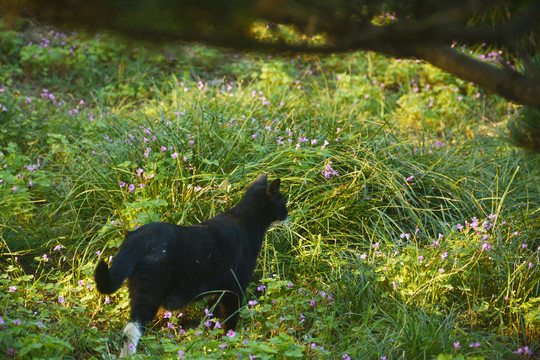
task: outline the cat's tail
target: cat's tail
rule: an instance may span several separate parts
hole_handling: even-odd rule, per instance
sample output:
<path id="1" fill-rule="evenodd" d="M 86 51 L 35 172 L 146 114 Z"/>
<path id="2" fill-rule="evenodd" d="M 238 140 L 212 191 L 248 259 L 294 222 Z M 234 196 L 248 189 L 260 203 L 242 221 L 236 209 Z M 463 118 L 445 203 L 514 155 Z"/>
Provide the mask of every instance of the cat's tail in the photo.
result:
<path id="1" fill-rule="evenodd" d="M 94 276 L 97 290 L 101 293 L 106 294 L 111 294 L 117 291 L 123 283 L 132 273 L 138 260 L 138 256 L 133 256 L 134 254 L 127 251 L 122 251 L 122 248 L 114 259 L 110 267 L 110 269 L 105 261 L 101 260 L 96 267 Z"/>

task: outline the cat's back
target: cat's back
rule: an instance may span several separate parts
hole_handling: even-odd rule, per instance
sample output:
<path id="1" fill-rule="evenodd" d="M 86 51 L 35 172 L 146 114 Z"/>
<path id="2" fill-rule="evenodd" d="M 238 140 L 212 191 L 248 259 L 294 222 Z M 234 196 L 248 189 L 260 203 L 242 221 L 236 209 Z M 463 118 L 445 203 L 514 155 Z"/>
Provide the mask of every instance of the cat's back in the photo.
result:
<path id="1" fill-rule="evenodd" d="M 169 236 L 181 230 L 182 226 L 170 223 L 164 222 L 152 222 L 141 226 L 138 228 L 127 233 L 127 238 L 146 237 L 150 235 L 165 236 Z"/>
<path id="2" fill-rule="evenodd" d="M 153 222 L 144 225 L 134 230 L 127 232 L 124 242 L 121 246 L 126 247 L 141 247 L 146 248 L 154 246 L 157 243 L 169 243 L 182 236 L 182 234 L 185 230 L 186 227 L 170 223 L 162 222 Z"/>
<path id="3" fill-rule="evenodd" d="M 230 233 L 230 226 L 234 227 L 231 222 L 226 220 L 216 217 L 201 223 L 192 225 L 180 225 L 164 222 L 154 222 L 146 224 L 133 231 L 129 231 L 126 236 L 125 243 L 132 243 L 145 244 L 150 247 L 156 243 L 165 243 L 171 245 L 184 245 L 188 243 L 192 243 L 197 240 L 202 241 L 207 240 L 223 232 Z"/>

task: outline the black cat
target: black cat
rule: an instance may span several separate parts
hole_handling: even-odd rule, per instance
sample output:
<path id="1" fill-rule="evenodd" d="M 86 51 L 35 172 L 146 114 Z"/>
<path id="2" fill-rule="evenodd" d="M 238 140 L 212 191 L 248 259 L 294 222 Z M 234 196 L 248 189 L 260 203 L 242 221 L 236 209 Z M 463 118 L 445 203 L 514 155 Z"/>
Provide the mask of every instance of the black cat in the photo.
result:
<path id="1" fill-rule="evenodd" d="M 120 356 L 124 357 L 135 353 L 138 342 L 148 324 L 155 316 L 160 306 L 170 310 L 180 309 L 192 301 L 206 296 L 215 307 L 213 312 L 224 321 L 224 331 L 236 328 L 239 308 L 256 263 L 266 231 L 274 221 L 285 220 L 287 216 L 286 200 L 279 190 L 281 179 L 276 179 L 268 186 L 267 175 L 260 175 L 248 188 L 240 202 L 231 209 L 197 225 L 185 226 L 159 222 L 147 224 L 128 233 L 109 269 L 105 261 L 100 261 L 95 270 L 95 280 L 98 291 L 105 294 L 115 293 L 127 277 L 130 298 L 131 320 L 124 329 L 124 341 Z"/>

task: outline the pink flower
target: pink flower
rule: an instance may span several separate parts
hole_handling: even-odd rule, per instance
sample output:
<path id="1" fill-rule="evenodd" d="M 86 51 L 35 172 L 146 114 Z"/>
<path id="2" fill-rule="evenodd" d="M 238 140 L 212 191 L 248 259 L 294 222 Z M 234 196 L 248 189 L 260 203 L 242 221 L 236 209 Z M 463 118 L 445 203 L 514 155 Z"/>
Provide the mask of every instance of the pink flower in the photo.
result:
<path id="1" fill-rule="evenodd" d="M 9 292 L 15 292 L 17 289 L 17 287 L 15 286 L 10 286 L 9 288 Z"/>
<path id="2" fill-rule="evenodd" d="M 58 302 L 62 304 L 63 302 L 64 304 L 64 300 L 65 300 L 63 296 L 59 296 L 58 298 Z"/>
<path id="3" fill-rule="evenodd" d="M 533 354 L 531 350 L 527 347 L 529 346 L 525 346 L 522 348 L 518 348 L 518 350 L 514 351 L 514 353 L 519 355 L 524 354 L 528 357 L 528 356 Z"/>
<path id="4" fill-rule="evenodd" d="M 129 192 L 133 192 L 135 189 L 135 185 L 131 184 L 130 184 L 128 188 Z"/>

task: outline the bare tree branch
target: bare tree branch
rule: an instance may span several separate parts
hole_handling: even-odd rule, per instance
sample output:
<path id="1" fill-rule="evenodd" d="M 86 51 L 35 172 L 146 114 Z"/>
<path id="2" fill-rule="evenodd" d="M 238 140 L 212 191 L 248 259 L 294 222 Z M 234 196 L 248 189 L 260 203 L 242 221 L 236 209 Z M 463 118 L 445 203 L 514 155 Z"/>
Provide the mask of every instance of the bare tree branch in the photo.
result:
<path id="1" fill-rule="evenodd" d="M 528 78 L 514 71 L 505 70 L 487 63 L 478 61 L 455 50 L 450 47 L 432 47 L 419 45 L 415 49 L 419 57 L 440 68 L 464 80 L 471 81 L 487 90 L 497 93 L 511 100 L 517 101 L 533 107 L 540 108 L 540 80 Z"/>

